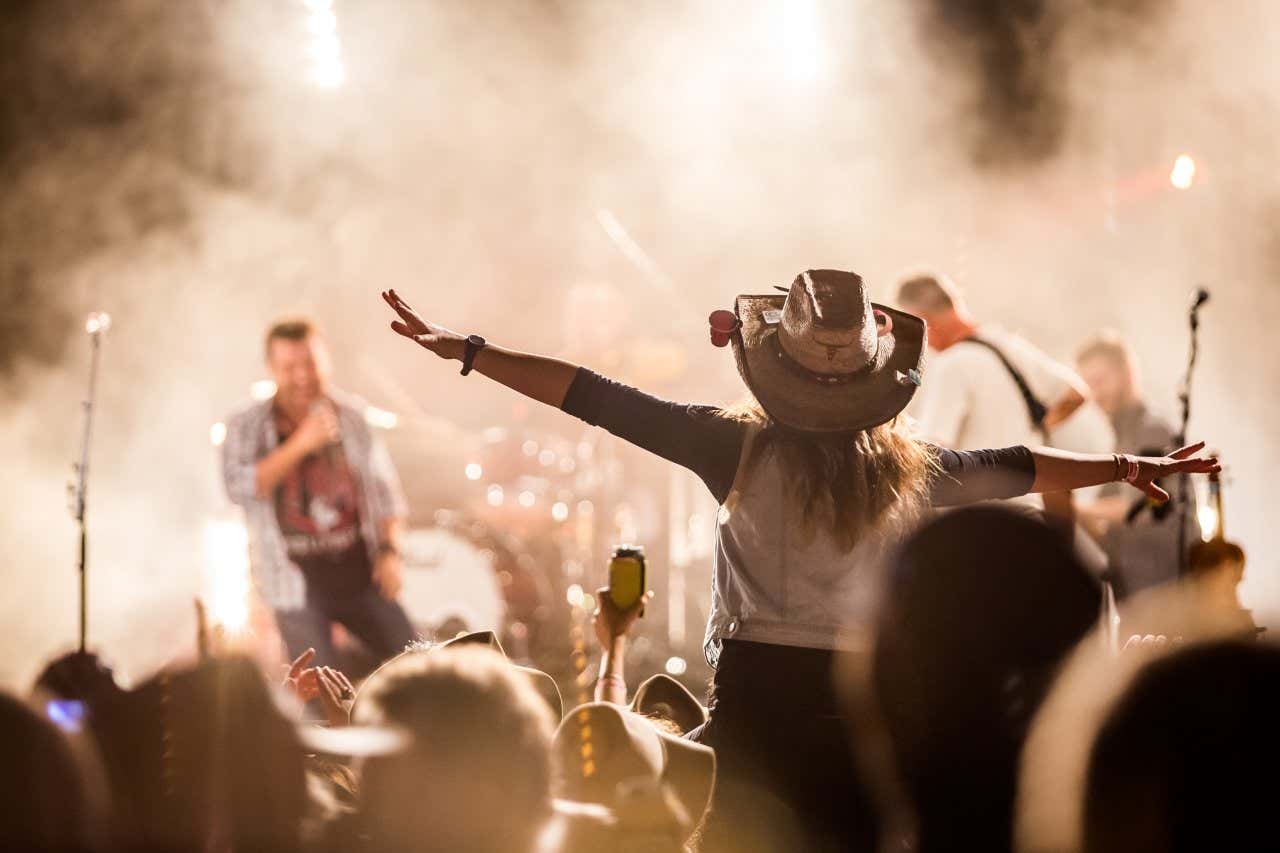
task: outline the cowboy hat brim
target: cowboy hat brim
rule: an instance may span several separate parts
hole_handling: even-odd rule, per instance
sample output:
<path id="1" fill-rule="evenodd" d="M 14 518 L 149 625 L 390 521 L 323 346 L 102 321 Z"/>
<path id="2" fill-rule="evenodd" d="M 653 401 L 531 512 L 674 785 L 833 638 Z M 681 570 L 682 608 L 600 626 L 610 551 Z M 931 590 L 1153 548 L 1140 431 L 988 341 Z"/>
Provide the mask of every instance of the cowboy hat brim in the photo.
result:
<path id="1" fill-rule="evenodd" d="M 908 405 L 918 387 L 926 345 L 926 326 L 920 318 L 873 302 L 871 307 L 886 314 L 892 321 L 892 329 L 879 338 L 875 356 L 867 367 L 851 375 L 828 380 L 819 378 L 796 363 L 783 350 L 778 339 L 778 323 L 765 320 L 766 310 L 780 316 L 787 297 L 781 294 L 740 295 L 734 308 L 741 325 L 732 338 L 739 373 L 766 413 L 776 422 L 801 431 L 828 433 L 851 432 L 869 429 L 893 419 Z"/>
<path id="2" fill-rule="evenodd" d="M 637 688 L 629 706 L 632 711 L 644 716 L 657 715 L 664 716 L 680 727 L 682 734 L 686 734 L 691 730 L 707 722 L 707 710 L 684 685 L 665 673 L 658 673 L 645 681 Z"/>

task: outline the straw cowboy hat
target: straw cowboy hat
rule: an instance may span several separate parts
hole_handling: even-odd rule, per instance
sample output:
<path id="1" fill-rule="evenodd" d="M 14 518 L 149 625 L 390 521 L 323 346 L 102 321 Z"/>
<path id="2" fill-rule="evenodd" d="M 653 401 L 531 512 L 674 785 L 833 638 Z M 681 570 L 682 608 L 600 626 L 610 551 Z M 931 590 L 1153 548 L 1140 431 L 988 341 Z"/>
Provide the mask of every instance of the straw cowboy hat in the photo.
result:
<path id="1" fill-rule="evenodd" d="M 665 718 L 678 727 L 683 735 L 707 722 L 707 710 L 684 685 L 664 673 L 659 673 L 644 681 L 637 689 L 629 706 L 630 710 L 643 716 Z"/>
<path id="2" fill-rule="evenodd" d="M 783 294 L 737 296 L 732 318 L 726 310 L 712 314 L 712 342 L 721 346 L 731 341 L 741 376 L 767 414 L 778 423 L 802 431 L 832 433 L 865 430 L 891 420 L 907 406 L 920 382 L 927 335 L 922 319 L 870 301 L 861 276 L 841 270 L 809 270 L 800 274 Z"/>
<path id="3" fill-rule="evenodd" d="M 574 801 L 604 805 L 620 813 L 626 811 L 630 791 L 656 786 L 671 793 L 679 824 L 690 829 L 700 821 L 710 802 L 715 776 L 716 757 L 712 749 L 661 731 L 649 720 L 620 706 L 596 702 L 580 706 L 569 713 L 556 731 L 553 747 L 558 759 L 557 796 Z"/>

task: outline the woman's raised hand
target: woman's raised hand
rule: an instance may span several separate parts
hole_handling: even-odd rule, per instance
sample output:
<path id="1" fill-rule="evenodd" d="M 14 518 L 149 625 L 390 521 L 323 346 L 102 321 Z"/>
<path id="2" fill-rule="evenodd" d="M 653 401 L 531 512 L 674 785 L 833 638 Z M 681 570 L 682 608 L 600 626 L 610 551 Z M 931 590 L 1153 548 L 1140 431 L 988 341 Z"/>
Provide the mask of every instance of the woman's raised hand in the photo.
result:
<path id="1" fill-rule="evenodd" d="M 448 359 L 462 359 L 465 351 L 465 338 L 443 327 L 425 321 L 392 289 L 381 294 L 384 301 L 398 314 L 400 319 L 391 322 L 391 328 L 400 335 L 412 340 L 441 357 Z"/>
<path id="2" fill-rule="evenodd" d="M 1201 457 L 1196 455 L 1205 447 L 1205 442 L 1201 441 L 1181 448 L 1164 457 L 1138 457 L 1138 476 L 1132 484 L 1156 501 L 1162 503 L 1170 499 L 1169 493 L 1153 481 L 1176 474 L 1209 473 L 1217 473 L 1222 470 L 1217 457 Z"/>

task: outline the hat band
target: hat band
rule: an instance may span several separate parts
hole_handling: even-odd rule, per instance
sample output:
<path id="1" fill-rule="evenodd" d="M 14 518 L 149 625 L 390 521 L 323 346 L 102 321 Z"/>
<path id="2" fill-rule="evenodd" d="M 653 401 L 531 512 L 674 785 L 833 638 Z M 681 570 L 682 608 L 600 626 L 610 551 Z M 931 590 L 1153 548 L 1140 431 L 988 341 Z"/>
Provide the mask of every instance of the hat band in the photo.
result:
<path id="1" fill-rule="evenodd" d="M 806 367 L 794 359 L 781 344 L 779 333 L 775 332 L 769 342 L 774 350 L 776 356 L 786 369 L 800 378 L 824 386 L 835 386 L 844 385 L 859 380 L 872 371 L 876 361 L 874 356 L 862 367 L 855 371 L 845 374 L 824 374 L 816 372 Z"/>

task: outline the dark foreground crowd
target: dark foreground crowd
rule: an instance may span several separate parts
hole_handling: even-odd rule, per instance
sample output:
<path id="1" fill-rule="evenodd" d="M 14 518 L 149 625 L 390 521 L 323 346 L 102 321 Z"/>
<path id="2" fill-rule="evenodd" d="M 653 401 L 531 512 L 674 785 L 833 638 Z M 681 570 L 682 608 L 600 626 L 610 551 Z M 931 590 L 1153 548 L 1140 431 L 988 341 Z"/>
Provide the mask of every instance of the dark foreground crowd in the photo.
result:
<path id="1" fill-rule="evenodd" d="M 823 832 L 832 814 L 856 815 L 868 850 L 1261 850 L 1276 844 L 1267 778 L 1280 759 L 1274 716 L 1280 685 L 1280 651 L 1196 609 L 1196 587 L 1222 566 L 1202 565 L 1184 582 L 1153 594 L 1151 604 L 1170 632 L 1109 644 L 1102 589 L 1056 532 L 1024 516 L 979 506 L 947 514 L 924 528 L 895 554 L 871 651 L 834 655 L 830 672 L 801 672 L 744 686 L 778 711 L 774 745 L 759 754 L 783 757 L 759 772 L 804 776 L 814 762 L 789 750 L 788 704 L 815 693 L 838 696 L 836 719 L 863 787 L 829 786 L 816 777 L 799 801 L 781 802 L 761 788 L 756 802 L 732 815 L 731 832 L 708 837 L 701 831 L 716 782 L 715 751 L 683 737 L 708 719 L 700 702 L 672 679 L 656 675 L 629 691 L 616 664 L 602 668 L 595 701 L 567 709 L 553 679 L 507 659 L 490 633 L 414 646 L 375 671 L 356 689 L 341 672 L 299 659 L 284 678 L 265 674 L 251 661 L 206 648 L 196 665 L 167 671 L 126 692 L 95 656 L 72 654 L 49 665 L 28 697 L 0 697 L 5 809 L 0 810 L 0 850 L 322 851 L 540 851 L 839 850 Z M 612 608 L 603 594 L 594 625 L 605 656 L 617 655 L 635 616 Z"/>

